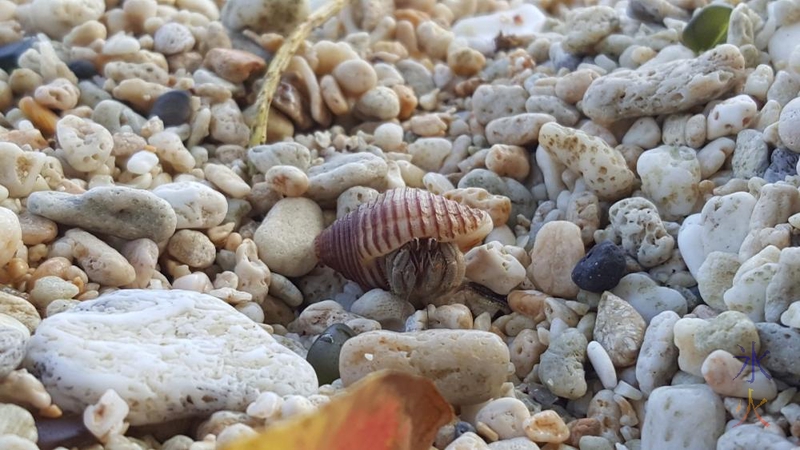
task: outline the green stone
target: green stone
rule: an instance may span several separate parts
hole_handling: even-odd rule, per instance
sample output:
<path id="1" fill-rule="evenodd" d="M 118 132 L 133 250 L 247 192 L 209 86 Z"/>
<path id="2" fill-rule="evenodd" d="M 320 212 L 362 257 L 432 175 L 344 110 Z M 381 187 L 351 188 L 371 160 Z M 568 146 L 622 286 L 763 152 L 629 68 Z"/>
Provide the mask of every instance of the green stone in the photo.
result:
<path id="1" fill-rule="evenodd" d="M 315 370 L 320 385 L 331 383 L 340 377 L 339 370 L 339 357 L 343 346 L 345 342 L 356 334 L 351 328 L 343 324 L 339 323 L 332 325 L 323 331 L 310 347 L 306 358 Z"/>
<path id="2" fill-rule="evenodd" d="M 714 4 L 706 7 L 693 17 L 684 29 L 682 36 L 682 41 L 684 45 L 696 52 L 702 52 L 710 49 L 726 41 L 730 17 L 733 10 L 730 6 L 718 4 Z"/>

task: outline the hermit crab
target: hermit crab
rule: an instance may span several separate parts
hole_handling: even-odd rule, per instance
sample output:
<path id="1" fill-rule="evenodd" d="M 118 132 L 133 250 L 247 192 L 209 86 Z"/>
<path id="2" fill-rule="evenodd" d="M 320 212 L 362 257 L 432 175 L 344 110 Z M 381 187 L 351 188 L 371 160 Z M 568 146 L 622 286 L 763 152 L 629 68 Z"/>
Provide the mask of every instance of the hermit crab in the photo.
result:
<path id="1" fill-rule="evenodd" d="M 354 211 L 336 221 L 319 235 L 315 242 L 315 251 L 320 261 L 365 288 L 379 288 L 388 290 L 404 298 L 434 298 L 451 292 L 461 285 L 466 270 L 463 252 L 480 243 L 493 228 L 492 220 L 489 214 L 423 190 L 412 188 L 399 188 L 387 191 L 372 201 L 361 205 Z"/>

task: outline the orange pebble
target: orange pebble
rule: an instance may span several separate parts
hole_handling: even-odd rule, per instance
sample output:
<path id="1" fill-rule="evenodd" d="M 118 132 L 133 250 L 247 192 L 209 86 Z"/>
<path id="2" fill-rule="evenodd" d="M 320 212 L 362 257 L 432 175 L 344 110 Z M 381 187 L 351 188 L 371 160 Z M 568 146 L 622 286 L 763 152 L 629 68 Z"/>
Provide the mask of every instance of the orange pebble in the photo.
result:
<path id="1" fill-rule="evenodd" d="M 34 125 L 38 129 L 46 136 L 51 136 L 55 134 L 56 128 L 56 123 L 59 118 L 55 113 L 34 101 L 34 99 L 30 97 L 24 97 L 19 102 L 19 107 L 25 115 Z"/>

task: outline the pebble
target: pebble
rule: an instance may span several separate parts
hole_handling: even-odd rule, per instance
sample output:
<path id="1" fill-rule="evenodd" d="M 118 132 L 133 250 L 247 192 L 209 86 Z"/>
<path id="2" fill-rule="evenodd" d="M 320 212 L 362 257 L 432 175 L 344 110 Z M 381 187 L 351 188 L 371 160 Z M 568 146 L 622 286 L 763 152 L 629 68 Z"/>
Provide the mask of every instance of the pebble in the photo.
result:
<path id="1" fill-rule="evenodd" d="M 525 102 L 528 96 L 527 92 L 520 86 L 484 85 L 480 85 L 474 93 L 472 97 L 472 110 L 478 122 L 482 125 L 486 125 L 496 119 L 521 114 L 525 112 Z"/>
<path id="2" fill-rule="evenodd" d="M 129 158 L 126 164 L 127 171 L 137 175 L 143 175 L 149 173 L 159 162 L 158 156 L 154 153 L 143 150 L 137 152 Z"/>
<path id="3" fill-rule="evenodd" d="M 216 251 L 214 245 L 206 235 L 198 231 L 185 229 L 177 231 L 169 240 L 167 250 L 176 260 L 193 268 L 206 268 L 211 266 L 214 262 L 216 255 Z"/>
<path id="4" fill-rule="evenodd" d="M 796 350 L 800 344 L 800 330 L 784 327 L 775 323 L 758 323 L 754 325 L 758 332 L 758 338 L 761 344 L 760 348 L 756 347 L 759 356 L 769 352 L 768 356 L 761 360 L 763 367 L 776 377 L 792 386 L 800 387 L 800 362 L 796 355 Z"/>
<path id="5" fill-rule="evenodd" d="M 720 137 L 737 134 L 748 126 L 755 117 L 758 112 L 758 108 L 755 101 L 748 95 L 739 95 L 734 97 L 727 99 L 715 105 L 709 113 L 707 119 L 707 139 L 712 140 Z"/>
<path id="6" fill-rule="evenodd" d="M 702 244 L 706 255 L 714 251 L 722 251 L 732 253 L 738 253 L 745 238 L 749 231 L 749 221 L 757 201 L 753 196 L 745 192 L 737 192 L 723 196 L 715 196 L 708 200 L 703 208 L 700 216 Z"/>
<path id="7" fill-rule="evenodd" d="M 601 344 L 608 354 L 615 367 L 627 367 L 636 363 L 636 359 L 642 344 L 647 326 L 645 321 L 639 313 L 626 301 L 609 292 L 605 292 L 602 296 L 599 305 L 594 330 L 594 340 Z"/>
<path id="8" fill-rule="evenodd" d="M 650 323 L 651 319 L 665 311 L 673 311 L 682 316 L 688 312 L 688 306 L 686 300 L 680 292 L 665 286 L 659 286 L 657 282 L 644 273 L 632 273 L 624 276 L 612 291 L 616 295 L 626 300 L 642 317 L 646 323 Z"/>
<path id="9" fill-rule="evenodd" d="M 30 296 L 29 300 L 40 310 L 46 310 L 49 304 L 56 300 L 69 300 L 80 294 L 80 289 L 74 284 L 66 281 L 56 276 L 45 276 L 35 281 L 33 288 L 30 292 Z"/>
<path id="10" fill-rule="evenodd" d="M 208 229 L 221 224 L 226 217 L 228 206 L 225 196 L 203 183 L 192 181 L 182 181 L 159 185 L 151 192 L 169 203 L 177 218 L 176 229 Z"/>
<path id="11" fill-rule="evenodd" d="M 0 268 L 5 267 L 12 258 L 14 258 L 18 248 L 23 245 L 22 229 L 17 215 L 12 211 L 4 207 L 0 207 L 0 229 L 5 230 L 0 235 Z"/>
<path id="12" fill-rule="evenodd" d="M 688 147 L 682 146 L 664 145 L 644 152 L 638 159 L 636 170 L 642 180 L 642 191 L 657 207 L 662 218 L 666 220 L 675 220 L 689 215 L 693 210 L 700 196 L 699 185 L 701 178 L 701 167 L 694 150 Z"/>
<path id="13" fill-rule="evenodd" d="M 309 179 L 309 187 L 306 194 L 309 198 L 321 201 L 335 200 L 346 190 L 353 187 L 367 187 L 376 188 L 383 187 L 388 173 L 388 165 L 383 158 L 369 153 L 340 154 L 319 165 L 310 167 L 307 172 Z"/>
<path id="14" fill-rule="evenodd" d="M 579 229 L 575 224 L 565 221 L 553 221 L 545 224 L 538 232 L 531 255 L 532 263 L 529 267 L 529 274 L 536 285 L 545 293 L 562 298 L 573 298 L 577 296 L 579 288 L 572 280 L 571 273 L 579 262 L 584 256 L 584 248 Z"/>
<path id="15" fill-rule="evenodd" d="M 563 420 L 554 410 L 545 410 L 532 415 L 530 418 L 525 421 L 525 432 L 529 439 L 535 442 L 550 443 L 557 444 L 565 441 L 568 439 L 570 432 Z"/>
<path id="16" fill-rule="evenodd" d="M 488 143 L 492 145 L 497 144 L 501 144 L 523 146 L 533 145 L 538 142 L 539 134 L 542 125 L 549 122 L 555 122 L 556 120 L 552 115 L 537 113 L 526 113 L 507 117 L 501 117 L 493 120 L 487 124 L 485 132 Z"/>
<path id="17" fill-rule="evenodd" d="M 731 428 L 721 436 L 717 442 L 717 448 L 751 448 L 755 446 L 766 449 L 773 450 L 793 450 L 797 448 L 796 443 L 793 443 L 781 435 L 777 434 L 762 427 L 761 423 L 755 424 L 744 423 Z"/>
<path id="18" fill-rule="evenodd" d="M 726 311 L 709 320 L 705 320 L 697 318 L 683 318 L 674 324 L 674 342 L 679 350 L 678 362 L 680 369 L 698 377 L 702 376 L 701 366 L 707 356 L 715 350 L 724 350 L 736 355 L 741 353 L 740 348 L 750 348 L 754 345 L 757 353 L 760 349 L 760 341 L 757 326 L 743 313 L 736 311 Z"/>
<path id="19" fill-rule="evenodd" d="M 541 356 L 538 371 L 539 378 L 549 391 L 558 396 L 574 400 L 583 397 L 588 389 L 585 377 L 584 365 L 588 343 L 586 338 L 578 329 L 569 328 L 557 336 L 550 344 L 546 351 Z"/>
<path id="20" fill-rule="evenodd" d="M 158 52 L 168 56 L 186 52 L 190 50 L 194 47 L 196 41 L 190 29 L 184 25 L 176 22 L 169 22 L 158 28 L 153 37 L 154 49 Z"/>
<path id="21" fill-rule="evenodd" d="M 778 132 L 782 143 L 791 151 L 800 153 L 800 134 L 798 131 L 800 128 L 800 99 L 793 99 L 782 108 L 778 125 Z"/>
<path id="22" fill-rule="evenodd" d="M 680 447 L 690 449 L 705 449 L 716 448 L 717 440 L 725 430 L 725 409 L 721 400 L 707 385 L 688 385 L 686 386 L 667 386 L 654 389 L 648 400 L 641 434 L 642 448 L 647 449 Z"/>
<path id="23" fill-rule="evenodd" d="M 317 259 L 314 248 L 314 240 L 322 231 L 324 227 L 323 213 L 319 206 L 311 200 L 306 198 L 285 198 L 274 205 L 256 231 L 253 239 L 258 247 L 259 255 L 271 270 L 287 277 L 297 277 L 309 273 L 317 263 Z"/>
<path id="24" fill-rule="evenodd" d="M 797 165 L 800 160 L 800 154 L 782 147 L 774 150 L 770 156 L 770 163 L 762 177 L 769 183 L 775 183 L 779 181 L 784 181 L 787 176 L 793 176 L 797 175 Z"/>
<path id="25" fill-rule="evenodd" d="M 487 287 L 497 294 L 506 295 L 523 282 L 526 278 L 526 271 L 524 266 L 498 242 L 492 242 L 473 248 L 465 254 L 466 271 L 465 275 L 469 280 Z"/>
<path id="26" fill-rule="evenodd" d="M 82 413 L 85 407 L 94 404 L 107 389 L 115 389 L 131 409 L 125 420 L 136 426 L 205 414 L 224 409 L 243 411 L 262 392 L 274 392 L 280 395 L 310 395 L 316 392 L 318 384 L 312 367 L 304 360 L 278 343 L 258 325 L 219 299 L 203 294 L 184 291 L 141 290 L 132 289 L 110 293 L 44 320 L 31 340 L 24 366 L 40 378 L 57 404 L 67 412 Z M 226 377 L 220 378 L 211 374 L 220 367 L 225 368 Z M 204 386 L 202 395 L 195 390 L 199 382 Z M 150 332 L 141 334 L 142 326 L 147 326 Z M 103 359 L 103 366 L 95 363 Z"/>
<path id="27" fill-rule="evenodd" d="M 442 138 L 421 138 L 408 146 L 408 152 L 412 157 L 412 163 L 427 172 L 438 172 L 445 160 L 450 154 L 452 150 L 452 144 L 449 140 Z"/>
<path id="28" fill-rule="evenodd" d="M 333 70 L 332 74 L 342 90 L 351 95 L 356 96 L 363 94 L 372 89 L 378 84 L 377 75 L 374 68 L 367 62 L 361 59 L 353 59 L 344 61 Z M 416 95 L 422 95 L 418 91 Z"/>
<path id="29" fill-rule="evenodd" d="M 31 48 L 35 41 L 35 38 L 30 37 L 26 38 L 0 46 L 0 68 L 10 74 L 14 69 L 18 67 L 18 61 L 21 55 Z"/>
<path id="30" fill-rule="evenodd" d="M 611 241 L 604 241 L 591 248 L 581 260 L 575 266 L 571 274 L 572 280 L 579 288 L 590 292 L 599 293 L 613 289 L 625 275 L 627 264 L 624 251 Z"/>
<path id="31" fill-rule="evenodd" d="M 366 119 L 381 120 L 388 120 L 396 118 L 400 113 L 400 99 L 395 91 L 384 86 L 377 86 L 360 96 L 355 106 L 357 112 L 363 115 Z"/>
<path id="32" fill-rule="evenodd" d="M 737 136 L 735 149 L 733 154 L 732 161 L 733 174 L 735 177 L 748 179 L 754 177 L 762 177 L 770 163 L 769 158 L 769 149 L 768 144 L 764 141 L 762 133 L 758 131 L 749 129 L 740 131 Z"/>
<path id="33" fill-rule="evenodd" d="M 687 110 L 697 105 L 702 105 L 721 96 L 733 87 L 745 67 L 744 59 L 738 48 L 729 44 L 722 44 L 693 59 L 682 59 L 644 66 L 632 71 L 619 71 L 599 77 L 590 85 L 583 98 L 582 105 L 583 112 L 593 121 L 603 125 L 620 119 L 676 113 Z"/>
<path id="34" fill-rule="evenodd" d="M 26 326 L 31 333 L 35 331 L 41 321 L 40 315 L 34 306 L 27 300 L 12 294 L 4 292 L 0 289 L 0 313 L 14 318 Z"/>
<path id="35" fill-rule="evenodd" d="M 563 50 L 573 54 L 581 54 L 592 53 L 596 44 L 616 30 L 620 24 L 620 20 L 614 8 L 607 6 L 601 6 L 597 5 L 574 9 L 567 14 L 565 26 L 567 31 L 562 42 Z"/>
<path id="36" fill-rule="evenodd" d="M 177 90 L 172 90 L 160 95 L 155 101 L 150 111 L 149 117 L 159 117 L 162 121 L 165 127 L 173 127 L 188 123 L 192 113 L 191 106 L 191 96 L 187 91 Z"/>
<path id="37" fill-rule="evenodd" d="M 654 389 L 667 385 L 678 370 L 677 360 L 679 351 L 674 342 L 674 325 L 681 318 L 674 311 L 665 311 L 652 319 L 645 333 L 636 365 L 635 374 L 640 390 L 648 396 Z"/>
<path id="38" fill-rule="evenodd" d="M 69 63 L 68 62 L 68 67 L 79 80 L 91 80 L 95 76 L 99 75 L 99 74 L 94 64 L 90 61 L 81 59 L 82 60 L 75 60 Z"/>
<path id="39" fill-rule="evenodd" d="M 666 230 L 655 205 L 644 197 L 632 197 L 615 202 L 609 210 L 610 229 L 621 241 L 621 247 L 644 267 L 655 267 L 665 262 L 670 258 L 675 247 L 675 239 Z"/>
<path id="40" fill-rule="evenodd" d="M 99 169 L 110 155 L 113 147 L 113 139 L 111 133 L 99 124 L 90 122 L 71 114 L 57 120 L 56 131 L 58 141 L 62 148 L 67 161 L 73 169 L 83 172 L 91 172 Z"/>
<path id="41" fill-rule="evenodd" d="M 340 377 L 339 361 L 342 348 L 346 341 L 355 336 L 355 332 L 346 325 L 338 323 L 332 325 L 323 331 L 309 348 L 306 359 L 313 367 L 317 375 L 320 385 L 332 383 Z"/>
<path id="42" fill-rule="evenodd" d="M 762 399 L 773 400 L 777 395 L 777 388 L 774 380 L 764 375 L 759 368 L 757 373 L 753 373 L 752 366 L 743 367 L 743 361 L 723 350 L 715 350 L 705 360 L 701 369 L 704 380 L 716 393 L 724 396 L 731 397 Z"/>
<path id="43" fill-rule="evenodd" d="M 251 191 L 251 187 L 235 172 L 230 168 L 221 164 L 217 164 L 207 163 L 202 167 L 208 181 L 218 188 L 223 193 L 234 199 L 240 199 L 246 197 Z"/>
<path id="44" fill-rule="evenodd" d="M 251 76 L 262 72 L 266 67 L 266 63 L 264 59 L 258 56 L 248 52 L 240 50 L 224 48 L 213 48 L 206 53 L 203 64 L 225 80 L 235 83 L 240 83 L 245 81 Z"/>
<path id="45" fill-rule="evenodd" d="M 221 21 L 225 27 L 233 31 L 240 31 L 247 28 L 258 34 L 274 32 L 283 35 L 288 34 L 307 18 L 310 13 L 310 6 L 308 0 L 297 1 L 293 0 L 270 0 L 266 2 L 246 0 L 236 0 L 223 6 L 220 13 Z"/>
<path id="46" fill-rule="evenodd" d="M 111 286 L 115 287 L 127 285 L 133 282 L 136 276 L 135 270 L 119 252 L 101 240 L 91 234 L 77 228 L 73 228 L 64 234 L 72 248 L 72 253 L 79 265 L 86 273 L 90 280 L 105 286 Z"/>
<path id="47" fill-rule="evenodd" d="M 27 196 L 33 191 L 35 183 L 45 164 L 46 156 L 40 152 L 23 151 L 20 147 L 15 144 L 6 142 L 0 142 L 0 184 L 8 191 L 8 195 L 12 198 L 22 198 Z"/>
<path id="48" fill-rule="evenodd" d="M 345 387 L 350 385 L 372 372 L 386 368 L 404 371 L 431 379 L 448 402 L 456 406 L 477 404 L 498 396 L 507 377 L 510 358 L 508 348 L 498 336 L 488 332 L 469 330 L 428 330 L 421 332 L 396 333 L 388 331 L 374 331 L 363 333 L 347 341 L 342 349 L 340 363 L 342 381 Z"/>
<path id="49" fill-rule="evenodd" d="M 635 175 L 628 167 L 622 154 L 617 150 L 611 147 L 602 139 L 571 128 L 564 127 L 554 122 L 543 124 L 540 130 L 539 139 L 540 145 L 558 161 L 572 171 L 582 176 L 588 189 L 597 195 L 600 200 L 610 201 L 619 199 L 629 194 L 633 186 Z M 547 183 L 549 178 L 561 177 L 560 173 L 549 173 L 542 168 Z"/>
<path id="50" fill-rule="evenodd" d="M 0 378 L 4 378 L 17 368 L 24 359 L 27 347 L 31 334 L 27 327 L 13 317 L 5 314 L 0 314 Z"/>
<path id="51" fill-rule="evenodd" d="M 131 240 L 146 238 L 158 242 L 168 239 L 175 231 L 177 220 L 176 215 L 169 203 L 155 194 L 145 190 L 119 186 L 97 186 L 79 195 L 55 191 L 35 192 L 28 197 L 28 211 L 47 218 L 61 224 L 78 227 L 91 231 Z"/>
<path id="52" fill-rule="evenodd" d="M 475 423 L 481 423 L 487 426 L 496 433 L 500 440 L 506 440 L 526 436 L 526 430 L 525 423 L 531 417 L 531 413 L 523 402 L 515 398 L 510 398 L 506 397 L 493 400 L 489 402 L 478 411 L 475 417 Z"/>
<path id="53" fill-rule="evenodd" d="M 33 443 L 37 443 L 39 434 L 33 415 L 27 410 L 19 406 L 12 404 L 0 404 L 0 436 L 14 435 L 27 440 Z M 13 450 L 13 446 L 9 447 L 3 447 Z"/>
<path id="54" fill-rule="evenodd" d="M 608 354 L 601 344 L 595 341 L 590 341 L 587 347 L 587 355 L 598 377 L 606 389 L 614 389 L 617 385 L 617 379 L 616 370 Z"/>
<path id="55" fill-rule="evenodd" d="M 361 316 L 378 321 L 383 329 L 395 331 L 402 331 L 407 318 L 412 315 L 415 311 L 414 307 L 407 301 L 389 292 L 378 289 L 372 289 L 360 297 L 350 306 L 350 311 Z"/>

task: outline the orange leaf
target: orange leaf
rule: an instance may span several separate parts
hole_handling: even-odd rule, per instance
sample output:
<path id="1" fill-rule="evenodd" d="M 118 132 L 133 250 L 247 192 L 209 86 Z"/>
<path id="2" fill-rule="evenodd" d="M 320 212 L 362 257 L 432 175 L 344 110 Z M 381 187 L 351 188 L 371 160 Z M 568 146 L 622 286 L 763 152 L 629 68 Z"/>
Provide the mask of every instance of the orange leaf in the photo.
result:
<path id="1" fill-rule="evenodd" d="M 454 419 L 453 409 L 440 394 L 433 383 L 426 378 L 395 371 L 379 371 L 368 376 L 353 385 L 343 394 L 333 397 L 330 403 L 323 406 L 315 413 L 288 419 L 270 426 L 256 436 L 239 440 L 227 446 L 224 450 L 429 450 L 439 428 Z"/>

